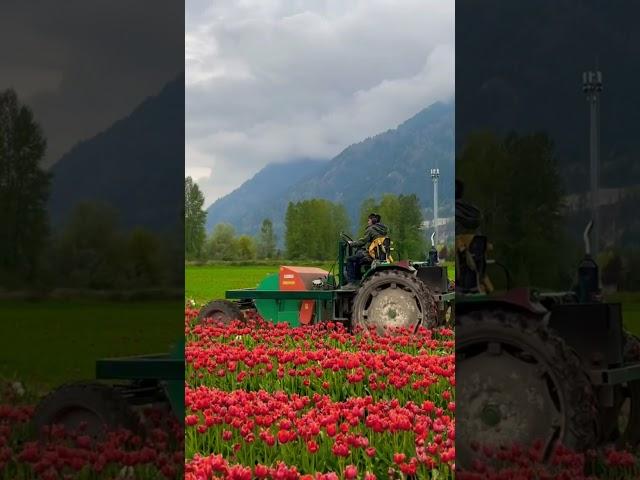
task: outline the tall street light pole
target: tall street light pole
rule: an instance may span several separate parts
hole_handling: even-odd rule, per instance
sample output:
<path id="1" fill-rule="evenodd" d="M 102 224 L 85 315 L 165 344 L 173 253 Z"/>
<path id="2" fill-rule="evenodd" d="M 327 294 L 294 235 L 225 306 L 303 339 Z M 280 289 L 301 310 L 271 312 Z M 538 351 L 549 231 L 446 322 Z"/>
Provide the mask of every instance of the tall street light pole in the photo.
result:
<path id="1" fill-rule="evenodd" d="M 600 95 L 603 87 L 601 71 L 585 71 L 582 75 L 582 80 L 583 90 L 590 108 L 590 179 L 592 220 L 594 225 L 593 232 L 593 239 L 591 247 L 594 259 L 599 251 L 599 240 L 601 229 L 599 214 L 599 173 L 600 169 L 599 156 L 599 123 Z"/>
<path id="2" fill-rule="evenodd" d="M 434 209 L 434 216 L 433 220 L 434 224 L 434 244 L 437 245 L 438 243 L 438 181 L 440 173 L 438 168 L 431 168 L 430 172 L 433 184 L 433 193 L 434 197 L 433 201 Z"/>

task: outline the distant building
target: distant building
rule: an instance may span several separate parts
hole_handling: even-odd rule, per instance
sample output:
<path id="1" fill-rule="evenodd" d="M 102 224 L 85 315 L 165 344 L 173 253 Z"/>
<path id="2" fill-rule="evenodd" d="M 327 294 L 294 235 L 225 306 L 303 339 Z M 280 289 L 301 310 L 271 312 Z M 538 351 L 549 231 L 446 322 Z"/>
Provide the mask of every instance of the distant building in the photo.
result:
<path id="1" fill-rule="evenodd" d="M 600 207 L 614 205 L 632 194 L 640 191 L 640 187 L 627 187 L 623 188 L 599 188 L 599 199 L 598 206 Z M 563 199 L 563 203 L 566 210 L 570 212 L 574 212 L 589 209 L 591 204 L 591 192 L 587 192 L 583 193 L 566 195 Z"/>
<path id="2" fill-rule="evenodd" d="M 445 217 L 443 218 L 438 218 L 437 222 L 438 230 L 439 244 L 445 244 L 453 242 L 455 237 L 455 217 Z M 425 232 L 425 233 L 428 238 L 433 231 L 434 224 L 433 220 L 427 220 L 422 222 L 420 229 Z"/>

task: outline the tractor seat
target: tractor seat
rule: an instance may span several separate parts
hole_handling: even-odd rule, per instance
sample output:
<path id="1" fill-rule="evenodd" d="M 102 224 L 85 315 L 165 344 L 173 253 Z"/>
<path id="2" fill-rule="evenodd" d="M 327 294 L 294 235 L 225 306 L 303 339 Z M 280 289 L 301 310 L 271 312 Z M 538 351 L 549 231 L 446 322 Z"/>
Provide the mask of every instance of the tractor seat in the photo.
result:
<path id="1" fill-rule="evenodd" d="M 463 234 L 456 237 L 457 265 L 456 271 L 457 277 L 456 286 L 465 292 L 476 292 L 483 290 L 482 283 L 486 276 L 487 261 L 486 256 L 489 246 L 486 235 Z"/>
<path id="2" fill-rule="evenodd" d="M 393 262 L 391 255 L 391 251 L 393 250 L 392 243 L 390 238 L 386 236 L 382 236 L 373 240 L 370 244 L 368 248 L 368 252 L 369 256 L 372 260 L 377 262 L 388 263 Z"/>

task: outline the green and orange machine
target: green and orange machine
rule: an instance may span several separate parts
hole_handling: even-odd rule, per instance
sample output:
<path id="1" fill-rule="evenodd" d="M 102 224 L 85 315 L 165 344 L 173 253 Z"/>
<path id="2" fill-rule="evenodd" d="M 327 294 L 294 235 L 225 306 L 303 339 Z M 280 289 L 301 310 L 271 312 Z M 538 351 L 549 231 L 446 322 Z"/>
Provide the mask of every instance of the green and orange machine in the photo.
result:
<path id="1" fill-rule="evenodd" d="M 276 323 L 285 322 L 293 326 L 308 325 L 326 321 L 341 322 L 350 327 L 360 326 L 366 328 L 374 327 L 380 332 L 389 327 L 400 327 L 416 329 L 421 325 L 431 327 L 444 323 L 452 310 L 454 295 L 447 276 L 447 266 L 437 265 L 437 257 L 425 262 L 402 261 L 396 262 L 389 261 L 390 242 L 384 247 L 381 242 L 379 251 L 375 252 L 371 264 L 366 266 L 361 279 L 355 287 L 348 287 L 344 273 L 346 257 L 353 253 L 349 236 L 341 233 L 335 270 L 328 271 L 319 268 L 302 266 L 280 266 L 278 272 L 268 275 L 254 288 L 230 290 L 226 292 L 224 300 L 214 300 L 201 309 L 199 320 L 209 318 L 226 322 L 244 319 L 243 311 L 253 309 L 265 320 Z"/>

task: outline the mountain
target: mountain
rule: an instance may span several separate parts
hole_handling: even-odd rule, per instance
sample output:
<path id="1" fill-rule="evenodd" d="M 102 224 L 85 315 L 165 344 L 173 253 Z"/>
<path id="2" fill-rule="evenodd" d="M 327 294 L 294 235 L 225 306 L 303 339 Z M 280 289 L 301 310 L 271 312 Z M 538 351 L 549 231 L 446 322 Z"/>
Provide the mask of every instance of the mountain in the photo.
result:
<path id="1" fill-rule="evenodd" d="M 184 76 L 181 75 L 166 85 L 158 95 L 146 99 L 127 116 L 92 138 L 79 143 L 54 164 L 51 170 L 53 176 L 49 210 L 53 227 L 62 227 L 77 203 L 84 201 L 106 203 L 118 212 L 120 225 L 125 228 L 140 226 L 159 231 L 166 231 L 181 225 L 183 208 L 184 148 Z"/>
<path id="2" fill-rule="evenodd" d="M 452 200 L 454 196 L 454 116 L 453 105 L 438 102 L 420 112 L 394 129 L 367 139 L 346 149 L 333 159 L 322 172 L 297 184 L 288 195 L 291 200 L 320 197 L 345 204 L 351 217 L 356 220 L 362 201 L 371 196 L 378 197 L 386 193 L 401 194 L 417 194 L 424 208 L 433 208 L 433 192 L 432 181 L 427 171 L 436 166 L 440 169 L 439 195 L 440 201 L 439 212 L 441 216 L 452 213 Z"/>
<path id="3" fill-rule="evenodd" d="M 264 218 L 270 218 L 274 220 L 283 216 L 281 212 L 285 210 L 287 205 L 284 193 L 302 179 L 315 174 L 326 165 L 327 160 L 307 159 L 302 159 L 282 164 L 269 164 L 261 170 L 251 179 L 243 183 L 240 187 L 229 194 L 215 201 L 207 210 L 207 231 L 211 230 L 216 223 L 228 223 L 234 225 L 239 232 L 253 234 L 257 232 Z"/>
<path id="4" fill-rule="evenodd" d="M 350 146 L 328 162 L 315 162 L 311 168 L 307 161 L 298 163 L 267 166 L 253 178 L 231 193 L 215 202 L 208 210 L 208 228 L 221 221 L 232 224 L 239 233 L 256 234 L 263 218 L 271 218 L 278 234 L 282 238 L 284 216 L 288 202 L 312 198 L 324 198 L 345 204 L 354 225 L 358 217 L 360 206 L 365 199 L 372 196 L 378 198 L 385 193 L 402 194 L 418 194 L 425 211 L 432 208 L 433 189 L 428 170 L 437 166 L 440 170 L 439 196 L 440 202 L 440 216 L 453 215 L 454 181 L 454 104 L 436 102 L 395 128 Z M 226 209 L 233 210 L 227 214 Z"/>

